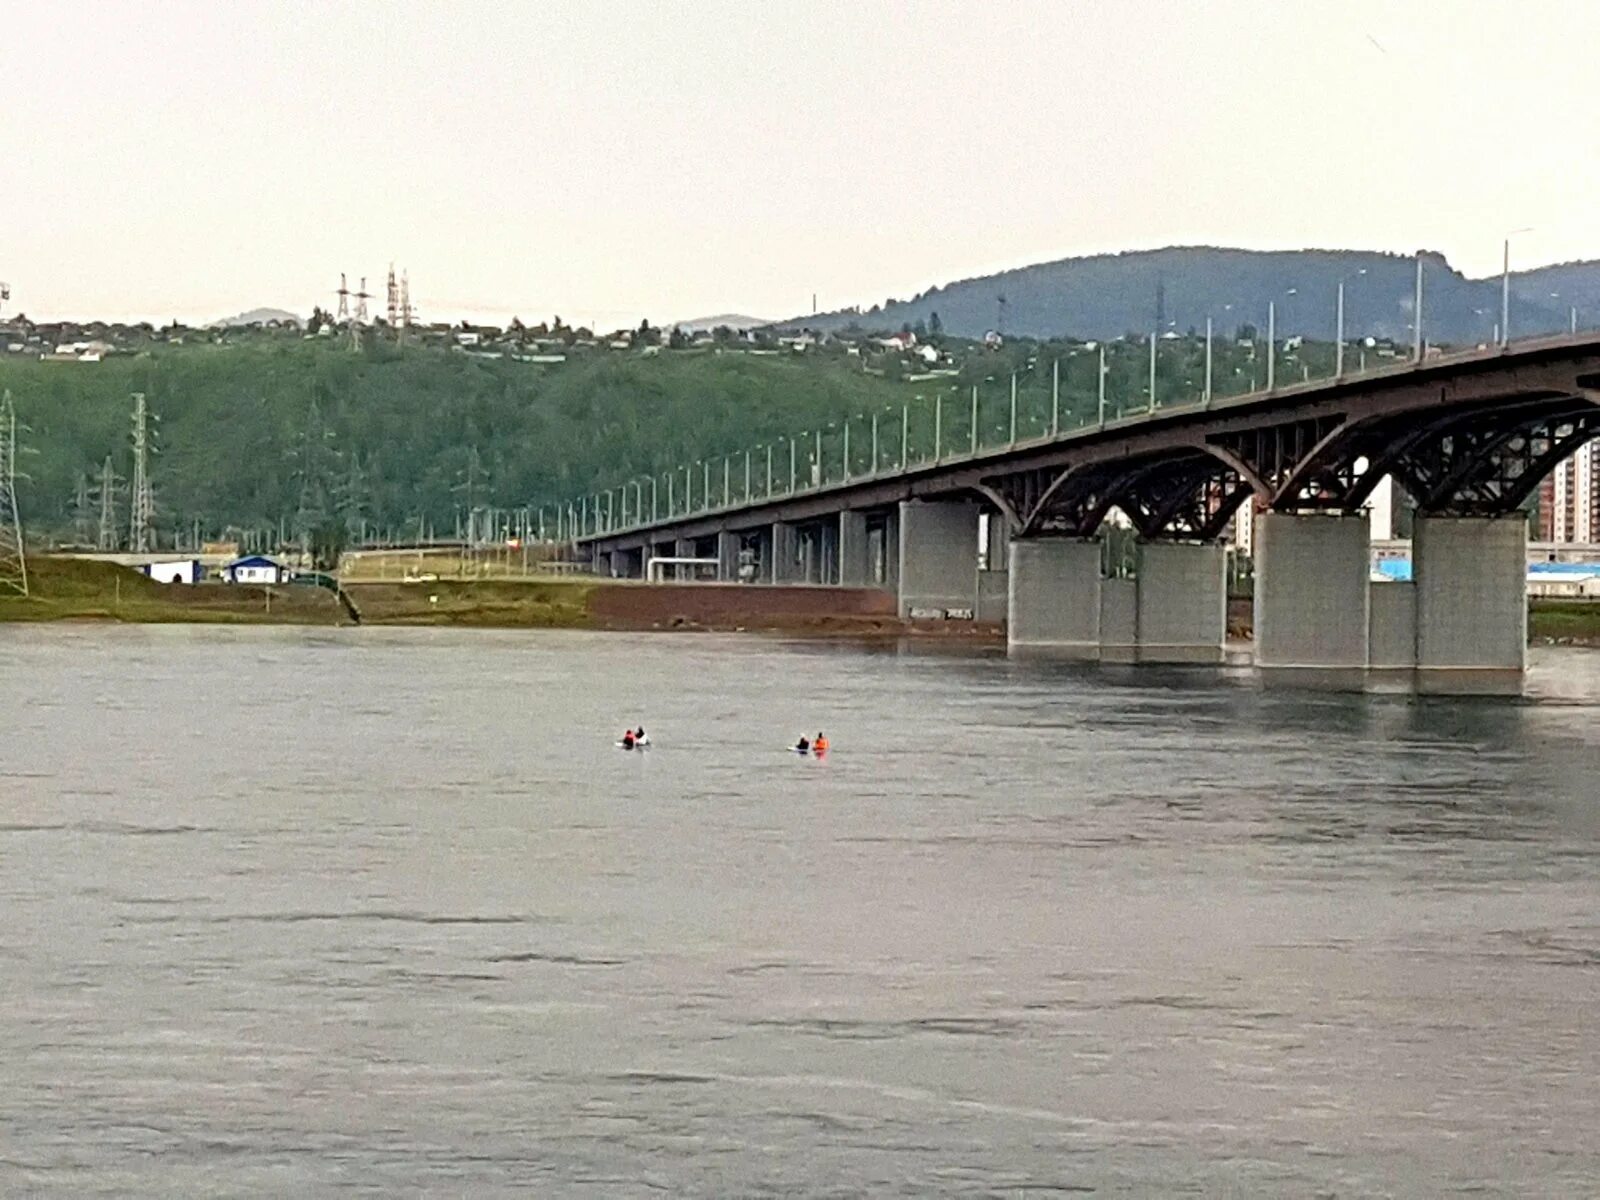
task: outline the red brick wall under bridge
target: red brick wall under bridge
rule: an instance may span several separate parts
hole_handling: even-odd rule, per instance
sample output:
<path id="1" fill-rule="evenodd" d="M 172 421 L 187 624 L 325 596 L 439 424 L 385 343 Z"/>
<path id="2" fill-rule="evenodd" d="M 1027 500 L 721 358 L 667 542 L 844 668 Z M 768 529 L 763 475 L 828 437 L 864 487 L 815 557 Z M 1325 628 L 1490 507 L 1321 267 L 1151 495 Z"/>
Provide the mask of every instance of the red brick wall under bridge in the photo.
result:
<path id="1" fill-rule="evenodd" d="M 596 625 L 619 629 L 760 629 L 847 633 L 898 632 L 906 627 L 897 617 L 897 601 L 893 592 L 850 588 L 692 583 L 674 584 L 602 583 L 595 586 L 588 597 L 589 612 Z M 966 626 L 966 632 L 975 632 L 972 622 L 944 622 Z"/>

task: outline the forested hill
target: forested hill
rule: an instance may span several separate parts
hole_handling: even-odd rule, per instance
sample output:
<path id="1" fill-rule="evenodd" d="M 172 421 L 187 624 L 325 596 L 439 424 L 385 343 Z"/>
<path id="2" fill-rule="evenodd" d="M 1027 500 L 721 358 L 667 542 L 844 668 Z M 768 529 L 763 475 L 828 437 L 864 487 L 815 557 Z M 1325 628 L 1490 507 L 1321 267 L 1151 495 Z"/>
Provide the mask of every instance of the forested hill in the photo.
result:
<path id="1" fill-rule="evenodd" d="M 1265 325 L 1269 302 L 1276 302 L 1279 332 L 1327 339 L 1334 335 L 1337 285 L 1346 284 L 1346 330 L 1409 341 L 1415 277 L 1414 258 L 1374 252 L 1309 250 L 1270 252 L 1208 247 L 1177 247 L 1066 259 L 940 286 L 907 300 L 893 299 L 864 311 L 856 309 L 796 318 L 784 324 L 831 331 L 857 326 L 870 331 L 896 331 L 919 323 L 968 338 L 996 329 L 1011 336 L 1110 338 L 1137 332 L 1201 329 L 1208 317 L 1229 331 L 1241 324 Z M 1468 280 L 1437 253 L 1424 255 L 1424 330 L 1432 342 L 1469 343 L 1491 339 L 1501 309 L 1500 279 Z M 1586 326 L 1600 325 L 1600 261 L 1541 268 L 1513 276 L 1512 328 L 1519 333 L 1566 330 L 1572 305 Z"/>
<path id="2" fill-rule="evenodd" d="M 453 530 L 455 514 L 480 505 L 506 508 L 552 503 L 644 473 L 816 427 L 847 413 L 899 405 L 917 390 L 863 371 L 860 359 L 720 353 L 596 353 L 551 366 L 384 343 L 355 354 L 338 344 L 290 338 L 239 346 L 164 346 L 91 364 L 0 356 L 0 385 L 12 392 L 22 426 L 19 495 L 25 519 L 36 535 L 82 536 L 98 523 L 94 490 L 107 455 L 121 480 L 130 475 L 130 392 L 143 391 L 159 423 L 152 469 L 159 523 L 167 535 L 197 520 L 214 535 L 229 527 L 294 529 L 309 505 L 315 517 L 401 530 L 423 516 L 442 532 Z M 119 527 L 126 529 L 126 495 L 119 496 Z"/>

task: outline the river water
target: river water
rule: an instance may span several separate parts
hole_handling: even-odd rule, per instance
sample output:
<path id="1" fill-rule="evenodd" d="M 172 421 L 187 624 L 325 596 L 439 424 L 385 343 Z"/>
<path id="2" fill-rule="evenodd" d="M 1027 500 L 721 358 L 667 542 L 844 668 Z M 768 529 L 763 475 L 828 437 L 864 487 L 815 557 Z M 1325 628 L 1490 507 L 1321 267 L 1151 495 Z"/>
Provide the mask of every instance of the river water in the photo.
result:
<path id="1" fill-rule="evenodd" d="M 1594 1195 L 1600 1157 L 1600 653 L 1539 652 L 1525 703 L 1269 694 L 1241 676 L 1018 666 L 992 655 L 866 649 L 693 635 L 0 626 L 0 1194 L 765 1195 L 953 1194 Z M 822 763 L 783 750 L 820 726 L 835 748 Z M 657 744 L 646 754 L 613 748 L 624 724 L 643 721 Z"/>

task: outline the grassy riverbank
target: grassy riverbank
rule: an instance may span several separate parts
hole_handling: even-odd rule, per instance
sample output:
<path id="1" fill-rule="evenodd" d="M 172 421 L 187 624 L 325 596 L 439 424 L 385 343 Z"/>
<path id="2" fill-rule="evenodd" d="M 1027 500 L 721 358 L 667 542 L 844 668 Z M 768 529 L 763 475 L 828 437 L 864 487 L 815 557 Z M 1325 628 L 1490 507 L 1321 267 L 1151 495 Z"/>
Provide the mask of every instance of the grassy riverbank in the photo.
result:
<path id="1" fill-rule="evenodd" d="M 346 590 L 365 624 L 410 625 L 451 625 L 475 627 L 532 628 L 583 628 L 592 625 L 588 602 L 595 583 L 587 580 L 529 578 L 520 580 L 432 581 L 421 583 L 347 583 Z"/>
<path id="2" fill-rule="evenodd" d="M 34 556 L 28 562 L 30 593 L 26 598 L 0 590 L 0 621 L 108 620 L 135 623 L 221 623 L 338 624 L 344 614 L 332 593 L 313 587 L 188 586 L 156 584 L 134 570 L 102 562 Z"/>
<path id="3" fill-rule="evenodd" d="M 531 575 L 516 579 L 429 579 L 417 582 L 347 582 L 344 589 L 362 625 L 456 626 L 460 627 L 711 631 L 757 631 L 804 636 L 883 638 L 908 632 L 893 614 L 893 600 L 882 595 L 826 589 L 764 589 L 690 585 L 659 588 L 582 578 Z M 0 593 L 0 621 L 116 621 L 132 623 L 351 624 L 350 616 L 330 591 L 307 585 L 264 587 L 209 583 L 195 586 L 156 584 L 135 571 L 108 563 L 38 556 L 29 561 L 30 596 Z M 952 626 L 935 632 L 970 634 L 977 631 Z"/>
<path id="4" fill-rule="evenodd" d="M 1535 642 L 1592 646 L 1600 646 L 1600 601 L 1585 601 L 1540 599 L 1532 601 L 1530 621 L 1530 638 Z"/>
<path id="5" fill-rule="evenodd" d="M 349 624 L 349 618 L 331 591 L 297 584 L 270 587 L 212 584 L 192 586 L 158 584 L 130 569 L 107 563 L 38 556 L 29 561 L 30 596 L 0 593 L 0 621 L 108 620 L 135 623 L 220 623 Z M 422 584 L 352 584 L 347 590 L 364 624 L 408 624 L 568 628 L 589 625 L 587 599 L 593 583 L 562 580 L 439 581 Z"/>

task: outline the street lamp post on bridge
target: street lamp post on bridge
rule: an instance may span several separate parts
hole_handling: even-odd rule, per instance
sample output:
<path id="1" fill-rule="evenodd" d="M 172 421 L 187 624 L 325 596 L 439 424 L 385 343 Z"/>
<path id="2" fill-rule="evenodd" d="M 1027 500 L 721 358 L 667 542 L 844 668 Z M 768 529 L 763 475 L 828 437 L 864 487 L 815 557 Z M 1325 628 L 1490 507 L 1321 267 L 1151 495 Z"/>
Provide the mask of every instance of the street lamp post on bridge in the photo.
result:
<path id="1" fill-rule="evenodd" d="M 1532 231 L 1532 227 L 1523 227 L 1506 233 L 1503 242 L 1503 256 L 1500 335 L 1499 341 L 1502 350 L 1509 344 L 1510 336 L 1509 248 L 1511 237 Z"/>

